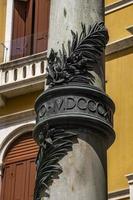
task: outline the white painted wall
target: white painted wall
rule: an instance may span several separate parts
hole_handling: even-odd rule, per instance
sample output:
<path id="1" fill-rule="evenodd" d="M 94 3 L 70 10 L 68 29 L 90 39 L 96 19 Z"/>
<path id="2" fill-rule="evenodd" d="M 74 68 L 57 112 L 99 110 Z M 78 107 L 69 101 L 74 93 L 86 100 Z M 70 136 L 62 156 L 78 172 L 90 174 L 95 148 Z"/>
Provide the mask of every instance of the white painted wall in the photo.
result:
<path id="1" fill-rule="evenodd" d="M 69 152 L 60 162 L 61 167 L 62 166 L 63 170 L 62 174 L 59 175 L 59 179 L 55 179 L 52 185 L 49 192 L 50 194 L 50 198 L 45 198 L 47 197 L 42 198 L 42 200 L 107 200 L 106 197 L 106 180 L 104 170 L 100 160 L 93 148 L 87 143 L 81 139 L 77 139 L 79 143 L 73 145 L 73 151 Z"/>

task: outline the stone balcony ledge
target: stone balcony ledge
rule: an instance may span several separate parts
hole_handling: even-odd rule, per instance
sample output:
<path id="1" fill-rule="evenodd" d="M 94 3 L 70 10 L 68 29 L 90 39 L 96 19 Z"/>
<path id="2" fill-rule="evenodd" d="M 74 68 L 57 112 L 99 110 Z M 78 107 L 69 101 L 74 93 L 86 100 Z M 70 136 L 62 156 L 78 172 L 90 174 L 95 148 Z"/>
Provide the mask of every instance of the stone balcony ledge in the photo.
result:
<path id="1" fill-rule="evenodd" d="M 14 60 L 11 61 L 6 63 L 1 63 L 0 66 L 0 106 L 4 105 L 4 100 L 5 98 L 9 98 L 20 95 L 39 90 L 43 89 L 44 85 L 44 81 L 46 73 L 46 67 L 47 63 L 46 58 L 47 52 L 44 52 L 33 55 L 32 55 Z"/>

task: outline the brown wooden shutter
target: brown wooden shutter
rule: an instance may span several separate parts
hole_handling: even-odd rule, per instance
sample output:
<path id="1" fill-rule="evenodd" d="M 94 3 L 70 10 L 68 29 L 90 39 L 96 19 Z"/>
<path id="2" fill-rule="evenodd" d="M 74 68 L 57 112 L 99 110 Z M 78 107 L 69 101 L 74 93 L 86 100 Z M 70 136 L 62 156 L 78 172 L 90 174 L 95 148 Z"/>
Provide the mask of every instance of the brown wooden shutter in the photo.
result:
<path id="1" fill-rule="evenodd" d="M 38 53 L 43 51 L 47 49 L 48 32 L 49 22 L 49 18 L 50 4 L 50 0 L 36 0 L 35 3 L 35 19 L 34 36 L 34 53 Z"/>
<path id="2" fill-rule="evenodd" d="M 36 173 L 35 166 L 35 159 L 28 159 L 30 160 L 15 162 L 17 163 L 7 164 L 5 167 L 4 172 L 4 176 L 2 184 L 2 200 L 33 200 L 34 189 L 35 183 L 35 171 Z"/>
<path id="3" fill-rule="evenodd" d="M 26 174 L 26 162 L 16 162 L 18 163 L 14 163 L 12 172 L 11 173 L 12 179 L 13 179 L 12 183 L 13 189 L 11 192 L 12 194 L 12 198 L 13 196 L 12 200 L 23 200 L 25 196 L 25 190 Z"/>
<path id="4" fill-rule="evenodd" d="M 11 59 L 13 59 L 18 58 L 23 56 L 24 52 L 24 44 L 25 28 L 26 11 L 26 3 L 24 2 L 19 1 L 15 0 L 14 3 L 14 8 L 13 25 L 12 42 Z"/>
<path id="5" fill-rule="evenodd" d="M 12 170 L 13 166 L 9 165 L 11 166 L 5 166 L 4 171 L 4 176 L 2 182 L 2 198 L 0 199 L 5 200 L 12 200 L 13 183 L 13 179 L 12 176 L 13 178 Z"/>
<path id="6" fill-rule="evenodd" d="M 32 34 L 33 30 L 33 18 L 34 20 L 33 15 L 33 0 L 29 0 L 27 3 L 26 10 L 26 15 L 25 30 L 25 37 L 24 52 L 24 56 L 30 55 L 32 54 L 32 50 L 33 36 L 33 32 Z"/>
<path id="7" fill-rule="evenodd" d="M 47 49 L 48 31 L 49 21 L 50 1 L 51 0 L 31 0 L 25 1 L 15 0 L 14 3 L 13 25 L 12 40 L 11 59 L 16 59 L 25 56 L 30 55 L 33 53 L 38 53 L 43 51 Z"/>
<path id="8" fill-rule="evenodd" d="M 28 159 L 34 157 L 32 158 L 36 157 L 38 149 L 38 147 L 34 140 L 33 139 L 31 135 L 32 134 L 25 134 L 20 137 L 13 143 L 8 151 L 4 161 L 5 165 L 6 164 L 14 162 L 21 160 L 21 161 L 24 160 Z"/>
<path id="9" fill-rule="evenodd" d="M 14 7 L 13 24 L 12 42 L 11 59 L 15 59 L 21 57 L 32 54 L 31 53 L 32 31 L 32 20 L 33 4 L 33 0 L 30 0 L 26 2 L 22 1 L 15 0 L 14 3 Z"/>
<path id="10" fill-rule="evenodd" d="M 33 200 L 34 187 L 35 183 L 35 179 L 36 169 L 35 162 L 38 150 L 38 147 L 32 137 L 32 133 L 27 133 L 18 138 L 16 141 L 14 141 L 8 150 L 5 157 L 4 162 L 4 170 L 2 184 L 2 200 Z"/>
<path id="11" fill-rule="evenodd" d="M 34 188 L 35 184 L 36 170 L 35 163 L 35 159 L 31 159 L 27 161 L 27 175 L 29 176 L 26 176 L 26 180 L 25 193 L 25 197 L 27 197 L 27 199 L 25 198 L 27 200 L 33 200 Z"/>

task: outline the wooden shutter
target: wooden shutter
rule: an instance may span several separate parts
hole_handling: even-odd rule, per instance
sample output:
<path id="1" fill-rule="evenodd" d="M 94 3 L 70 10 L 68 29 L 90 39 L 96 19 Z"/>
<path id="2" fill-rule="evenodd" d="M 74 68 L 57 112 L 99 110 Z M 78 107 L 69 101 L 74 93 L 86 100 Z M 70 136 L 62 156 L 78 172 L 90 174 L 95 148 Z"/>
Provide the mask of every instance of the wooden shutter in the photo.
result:
<path id="1" fill-rule="evenodd" d="M 35 159 L 31 159 L 27 161 L 27 172 L 28 176 L 27 174 L 26 179 L 25 194 L 25 200 L 33 200 L 34 188 L 35 184 L 36 170 L 35 163 Z"/>
<path id="2" fill-rule="evenodd" d="M 31 0 L 25 1 L 15 0 L 14 3 L 13 25 L 12 39 L 11 58 L 11 59 L 15 59 L 32 54 L 33 53 L 38 53 L 43 51 L 47 49 L 48 31 L 49 21 L 50 1 L 51 0 Z"/>
<path id="3" fill-rule="evenodd" d="M 26 5 L 27 5 L 26 8 L 26 15 L 25 30 L 25 41 L 24 52 L 24 56 L 31 55 L 32 51 L 33 35 L 33 19 L 34 21 L 33 14 L 33 0 L 29 0 Z"/>
<path id="4" fill-rule="evenodd" d="M 35 162 L 38 150 L 38 146 L 37 145 L 33 139 L 31 132 L 27 134 L 23 135 L 16 140 L 11 146 L 6 154 L 6 156 L 4 160 L 4 171 L 2 183 L 2 200 L 33 200 L 34 187 L 35 183 L 35 179 L 36 169 Z"/>
<path id="5" fill-rule="evenodd" d="M 11 59 L 13 59 L 18 58 L 23 56 L 24 52 L 24 44 L 25 28 L 26 11 L 26 3 L 24 2 L 19 1 L 15 0 L 14 4 L 14 8 L 13 25 L 12 42 Z"/>
<path id="6" fill-rule="evenodd" d="M 49 18 L 50 4 L 50 0 L 36 0 L 35 3 L 35 18 L 34 35 L 34 53 L 38 53 L 43 51 L 47 49 L 48 32 L 49 22 Z"/>
<path id="7" fill-rule="evenodd" d="M 26 175 L 26 162 L 22 161 L 24 162 L 19 162 L 15 163 L 11 166 L 13 166 L 12 174 L 11 175 L 13 180 L 12 182 L 13 190 L 11 191 L 12 195 L 12 200 L 24 200 L 25 198 L 25 191 Z"/>
<path id="8" fill-rule="evenodd" d="M 13 177 L 12 170 L 13 166 L 11 165 L 9 166 L 5 166 L 4 171 L 4 176 L 2 182 L 2 200 L 12 200 L 13 183 Z"/>
<path id="9" fill-rule="evenodd" d="M 33 139 L 31 135 L 32 134 L 25 134 L 23 135 L 16 140 L 12 145 L 8 151 L 4 161 L 5 164 L 12 163 L 20 160 L 20 161 L 28 159 L 34 157 L 32 158 L 36 157 L 37 151 L 38 151 L 38 147 L 34 140 Z"/>
<path id="10" fill-rule="evenodd" d="M 22 1 L 15 0 L 14 3 L 14 7 L 13 24 L 12 41 L 11 59 L 15 59 L 21 57 L 32 54 L 31 53 L 31 49 L 32 29 L 32 18 L 33 0 L 30 0 L 26 2 Z"/>
<path id="11" fill-rule="evenodd" d="M 35 159 L 30 159 L 25 161 L 21 161 L 14 163 L 5 165 L 3 182 L 2 183 L 2 200 L 33 200 L 34 189 L 35 183 L 35 172 L 36 174 L 35 165 Z"/>

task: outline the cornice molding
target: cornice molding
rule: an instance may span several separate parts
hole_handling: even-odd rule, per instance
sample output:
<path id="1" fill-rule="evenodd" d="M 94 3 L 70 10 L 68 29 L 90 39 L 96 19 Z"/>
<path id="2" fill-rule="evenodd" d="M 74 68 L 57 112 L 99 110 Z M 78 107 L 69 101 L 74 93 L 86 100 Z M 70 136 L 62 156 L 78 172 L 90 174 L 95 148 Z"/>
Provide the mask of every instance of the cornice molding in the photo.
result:
<path id="1" fill-rule="evenodd" d="M 26 65 L 30 63 L 32 63 L 39 60 L 39 61 L 42 60 L 46 60 L 47 51 L 45 51 L 43 52 L 31 55 L 24 57 L 9 61 L 4 63 L 0 63 L 0 69 L 8 69 L 15 66 L 16 67 L 22 65 L 20 66 L 25 65 Z"/>
<path id="2" fill-rule="evenodd" d="M 42 74 L 42 75 L 34 77 L 33 77 L 26 79 L 16 82 L 11 83 L 4 85 L 0 86 L 0 94 L 6 97 L 12 97 L 20 95 L 30 93 L 28 92 L 33 92 L 35 91 L 44 89 L 44 83 L 46 76 L 46 74 Z"/>
<path id="3" fill-rule="evenodd" d="M 130 5 L 133 5 L 133 1 L 131 0 L 121 0 L 119 1 L 118 1 L 114 3 L 110 4 L 105 7 L 105 15 L 109 14 L 113 12 L 126 7 Z"/>
<path id="4" fill-rule="evenodd" d="M 22 112 L 17 112 L 12 114 L 1 116 L 0 117 L 0 128 L 4 128 L 5 127 L 13 125 L 11 124 L 16 124 L 24 122 L 33 121 L 35 120 L 35 114 L 34 109 L 27 109 L 29 110 L 20 111 Z"/>
<path id="5" fill-rule="evenodd" d="M 116 53 L 123 50 L 133 47 L 133 37 L 132 35 L 121 39 L 108 44 L 106 48 L 106 50 L 105 55 L 108 56 L 114 53 Z"/>
<path id="6" fill-rule="evenodd" d="M 112 192 L 111 191 L 108 195 L 108 200 L 123 200 L 130 197 L 129 193 L 129 189 L 127 188 L 125 189 L 119 190 Z"/>
<path id="7" fill-rule="evenodd" d="M 128 179 L 128 183 L 129 185 L 133 185 L 133 173 L 131 174 L 126 175 L 127 179 Z"/>
<path id="8" fill-rule="evenodd" d="M 133 34 L 133 25 L 129 26 L 125 29 L 130 33 Z"/>

